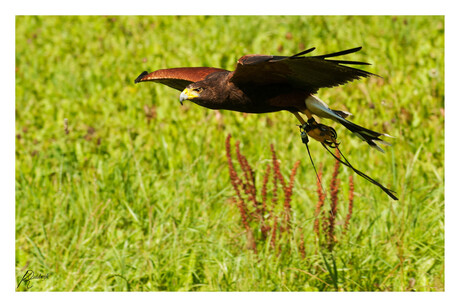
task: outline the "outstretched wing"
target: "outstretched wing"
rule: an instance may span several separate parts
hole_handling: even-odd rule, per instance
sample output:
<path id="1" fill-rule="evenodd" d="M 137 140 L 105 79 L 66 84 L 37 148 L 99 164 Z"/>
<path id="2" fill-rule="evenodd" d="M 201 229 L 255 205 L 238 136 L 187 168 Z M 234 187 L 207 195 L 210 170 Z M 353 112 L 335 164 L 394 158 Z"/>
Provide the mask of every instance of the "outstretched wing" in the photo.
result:
<path id="1" fill-rule="evenodd" d="M 312 48 L 289 57 L 283 56 L 251 55 L 244 56 L 239 59 L 236 68 L 231 77 L 231 81 L 237 84 L 253 84 L 257 85 L 274 84 L 290 84 L 295 87 L 303 89 L 315 93 L 319 88 L 326 87 L 333 87 L 342 84 L 364 77 L 368 77 L 375 74 L 345 65 L 371 65 L 364 62 L 328 59 L 360 51 L 361 47 L 355 48 L 328 54 L 316 56 L 302 56 L 316 49 Z"/>
<path id="2" fill-rule="evenodd" d="M 217 68 L 207 67 L 187 67 L 185 68 L 179 68 L 163 69 L 159 70 L 149 73 L 145 71 L 138 76 L 135 80 L 135 83 L 149 81 L 161 83 L 168 86 L 181 91 L 185 89 L 189 84 L 202 80 L 207 76 L 212 73 L 216 72 L 225 71 L 225 70 Z"/>

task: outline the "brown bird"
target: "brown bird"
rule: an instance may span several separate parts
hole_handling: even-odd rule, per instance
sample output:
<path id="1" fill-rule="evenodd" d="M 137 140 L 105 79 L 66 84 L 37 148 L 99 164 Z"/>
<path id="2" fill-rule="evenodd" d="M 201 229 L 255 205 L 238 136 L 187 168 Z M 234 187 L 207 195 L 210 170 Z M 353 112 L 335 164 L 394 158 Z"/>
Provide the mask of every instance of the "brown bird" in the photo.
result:
<path id="1" fill-rule="evenodd" d="M 239 59 L 234 71 L 208 67 L 194 67 L 163 69 L 149 73 L 145 71 L 136 78 L 135 83 L 149 81 L 161 83 L 180 91 L 180 101 L 189 100 L 201 106 L 212 109 L 220 109 L 251 113 L 266 113 L 286 110 L 292 112 L 301 123 L 306 123 L 299 113 L 303 113 L 307 116 L 309 124 L 314 127 L 316 123 L 312 115 L 333 120 L 343 125 L 364 141 L 374 148 L 383 151 L 375 142 L 390 145 L 379 138 L 388 135 L 370 130 L 355 124 L 345 119 L 351 113 L 330 109 L 327 104 L 314 95 L 320 88 L 337 86 L 357 79 L 374 76 L 372 73 L 345 65 L 371 65 L 364 62 L 329 59 L 359 51 L 362 47 L 358 47 L 338 52 L 315 56 L 303 56 L 316 48 L 312 48 L 291 56 L 245 55 Z M 335 141 L 334 136 L 327 133 L 315 133 L 313 128 L 309 135 L 322 143 L 326 141 Z"/>
<path id="2" fill-rule="evenodd" d="M 341 163 L 351 168 L 355 173 L 378 186 L 393 199 L 397 200 L 395 193 L 360 171 L 353 167 L 340 150 L 336 140 L 337 134 L 333 128 L 316 122 L 313 115 L 323 118 L 328 118 L 340 123 L 372 147 L 384 152 L 375 142 L 391 145 L 379 138 L 388 135 L 370 130 L 355 124 L 347 120 L 348 112 L 330 109 L 327 104 L 314 95 L 320 88 L 337 86 L 357 79 L 375 76 L 375 74 L 345 65 L 370 65 L 364 62 L 330 59 L 359 51 L 361 47 L 342 51 L 316 56 L 303 56 L 316 48 L 312 48 L 291 56 L 246 55 L 240 58 L 234 71 L 230 71 L 218 68 L 203 67 L 161 69 L 150 73 L 145 71 L 136 78 L 135 83 L 150 81 L 161 83 L 181 91 L 180 101 L 189 100 L 204 107 L 212 109 L 222 109 L 250 113 L 266 113 L 286 110 L 292 112 L 301 123 L 301 132 L 302 140 L 306 145 L 311 159 L 307 135 L 318 141 Z M 336 147 L 341 156 L 334 155 L 327 147 Z M 308 119 L 307 123 L 299 113 L 305 114 Z"/>

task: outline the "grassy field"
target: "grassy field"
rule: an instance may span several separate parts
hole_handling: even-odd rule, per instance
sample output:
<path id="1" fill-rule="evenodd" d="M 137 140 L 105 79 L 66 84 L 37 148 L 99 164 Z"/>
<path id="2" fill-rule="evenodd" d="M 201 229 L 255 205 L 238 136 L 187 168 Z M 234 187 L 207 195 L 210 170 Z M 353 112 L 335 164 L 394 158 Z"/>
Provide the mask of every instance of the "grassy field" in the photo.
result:
<path id="1" fill-rule="evenodd" d="M 16 291 L 444 291 L 444 17 L 326 17 L 206 16 L 119 17 L 115 16 L 55 17 L 17 16 L 16 23 L 16 287 L 28 269 L 48 277 L 21 284 Z M 319 96 L 333 108 L 351 111 L 353 122 L 395 136 L 384 155 L 372 149 L 342 127 L 327 120 L 321 121 L 336 128 L 342 151 L 355 166 L 397 192 L 400 200 L 393 201 L 377 187 L 354 175 L 353 212 L 346 232 L 345 223 L 348 207 L 350 169 L 340 168 L 335 241 L 332 249 L 315 230 L 315 211 L 318 201 L 316 177 L 299 136 L 296 119 L 287 112 L 257 115 L 208 110 L 188 102 L 179 106 L 179 92 L 158 84 L 134 84 L 134 80 L 142 71 L 184 66 L 209 66 L 233 69 L 239 56 L 252 53 L 290 55 L 315 46 L 317 55 L 363 45 L 363 51 L 349 58 L 374 63 L 367 69 L 383 77 L 359 81 L 337 88 L 320 90 Z M 271 143 L 276 152 L 280 170 L 287 182 L 296 160 L 301 161 L 292 184 L 290 230 L 279 234 L 274 247 L 269 239 L 262 240 L 257 222 L 251 221 L 257 252 L 250 248 L 251 241 L 237 206 L 227 164 L 226 141 L 228 134 L 232 134 L 231 145 L 234 164 L 241 177 L 234 150 L 236 141 L 254 171 L 257 189 L 261 192 L 265 169 L 272 163 Z M 324 187 L 328 191 L 334 168 L 334 160 L 319 143 L 311 141 L 310 147 L 316 166 L 322 169 Z M 327 198 L 322 217 L 327 217 L 329 202 Z"/>

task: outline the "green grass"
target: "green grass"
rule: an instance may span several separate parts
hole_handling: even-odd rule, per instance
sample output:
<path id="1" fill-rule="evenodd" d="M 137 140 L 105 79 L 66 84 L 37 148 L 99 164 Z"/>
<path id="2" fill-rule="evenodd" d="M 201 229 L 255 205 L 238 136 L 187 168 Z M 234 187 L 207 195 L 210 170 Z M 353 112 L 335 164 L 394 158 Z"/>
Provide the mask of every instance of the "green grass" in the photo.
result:
<path id="1" fill-rule="evenodd" d="M 50 17 L 18 16 L 16 22 L 16 278 L 20 281 L 26 270 L 49 275 L 48 279 L 32 281 L 30 291 L 437 291 L 444 291 L 444 17 L 315 17 L 221 16 L 171 17 Z M 322 122 L 336 127 L 343 152 L 356 167 L 398 192 L 400 202 L 395 202 L 373 184 L 355 176 L 355 203 L 349 231 L 330 254 L 317 243 L 313 229 L 313 216 L 317 200 L 315 176 L 300 138 L 295 117 L 287 112 L 249 116 L 222 110 L 220 119 L 214 112 L 189 103 L 181 107 L 178 101 L 179 92 L 158 84 L 134 84 L 133 80 L 143 71 L 182 66 L 210 66 L 232 69 L 240 56 L 252 53 L 289 55 L 316 45 L 318 54 L 359 46 L 365 47 L 351 59 L 374 63 L 369 70 L 383 77 L 359 81 L 337 88 L 320 90 L 319 96 L 333 108 L 351 111 L 355 123 L 396 136 L 386 154 L 374 151 L 343 128 L 329 121 Z M 270 143 L 276 148 L 283 175 L 287 175 L 297 159 L 301 159 L 292 197 L 294 236 L 282 238 L 281 254 L 275 253 L 268 245 L 255 254 L 246 245 L 246 238 L 237 206 L 230 200 L 233 196 L 225 155 L 225 138 L 229 133 L 241 143 L 241 150 L 255 169 L 258 185 L 271 158 Z M 319 143 L 311 142 L 310 148 L 316 165 L 323 165 L 324 183 L 329 182 L 335 162 Z M 346 215 L 349 169 L 340 172 L 339 220 Z M 301 257 L 295 243 L 302 227 L 305 236 L 306 258 Z M 147 117 L 146 108 L 154 108 L 152 117 Z M 64 128 L 65 117 L 68 121 L 68 135 Z"/>

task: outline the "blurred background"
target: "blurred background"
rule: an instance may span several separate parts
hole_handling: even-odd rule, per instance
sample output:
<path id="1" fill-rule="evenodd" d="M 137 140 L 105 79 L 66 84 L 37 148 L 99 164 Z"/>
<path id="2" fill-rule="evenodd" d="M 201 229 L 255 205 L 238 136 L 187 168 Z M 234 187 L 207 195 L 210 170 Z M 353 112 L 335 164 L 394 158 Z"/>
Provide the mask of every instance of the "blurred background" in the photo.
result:
<path id="1" fill-rule="evenodd" d="M 27 270 L 50 275 L 50 279 L 34 281 L 32 291 L 322 291 L 444 291 L 444 18 L 439 16 L 91 16 L 16 16 L 16 269 L 18 282 Z M 178 91 L 156 83 L 133 84 L 140 72 L 174 67 L 209 66 L 233 70 L 239 57 L 248 54 L 291 55 L 315 46 L 314 55 L 334 52 L 363 45 L 361 52 L 343 58 L 373 63 L 365 69 L 381 76 L 319 91 L 318 96 L 332 108 L 352 112 L 351 120 L 359 125 L 394 136 L 384 155 L 372 149 L 342 127 L 325 119 L 321 122 L 336 128 L 341 150 L 354 166 L 396 192 L 401 201 L 393 201 L 377 187 L 359 177 L 354 178 L 354 209 L 347 236 L 339 239 L 339 246 L 325 257 L 313 231 L 315 206 L 318 202 L 316 176 L 300 138 L 296 118 L 288 112 L 255 115 L 205 109 L 189 102 L 180 107 Z M 295 230 L 291 237 L 281 238 L 291 252 L 284 257 L 262 244 L 257 254 L 248 248 L 228 171 L 225 142 L 229 133 L 254 170 L 256 185 L 260 188 L 264 171 L 272 158 L 272 143 L 286 180 L 296 160 L 301 161 L 295 178 L 291 203 Z M 319 143 L 311 141 L 310 148 L 315 165 L 323 171 L 323 185 L 327 188 L 335 162 Z M 351 170 L 342 168 L 339 178 L 342 182 L 338 215 L 345 217 Z M 301 232 L 305 246 L 304 256 L 296 249 Z M 328 269 L 331 262 L 338 270 L 338 275 Z"/>

